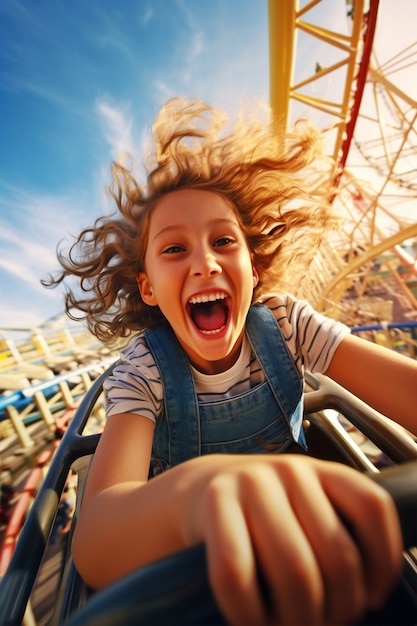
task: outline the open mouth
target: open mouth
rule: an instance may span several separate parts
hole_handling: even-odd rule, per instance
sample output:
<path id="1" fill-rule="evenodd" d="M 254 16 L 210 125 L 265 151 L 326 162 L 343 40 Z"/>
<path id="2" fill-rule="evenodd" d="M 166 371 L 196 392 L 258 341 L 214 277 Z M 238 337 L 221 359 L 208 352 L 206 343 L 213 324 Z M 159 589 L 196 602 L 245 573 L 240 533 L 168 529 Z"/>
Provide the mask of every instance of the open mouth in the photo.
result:
<path id="1" fill-rule="evenodd" d="M 188 311 L 193 322 L 200 332 L 204 334 L 215 334 L 221 332 L 225 327 L 227 323 L 229 314 L 229 307 L 227 301 L 227 295 L 221 291 L 216 293 L 193 296 L 188 303 Z"/>

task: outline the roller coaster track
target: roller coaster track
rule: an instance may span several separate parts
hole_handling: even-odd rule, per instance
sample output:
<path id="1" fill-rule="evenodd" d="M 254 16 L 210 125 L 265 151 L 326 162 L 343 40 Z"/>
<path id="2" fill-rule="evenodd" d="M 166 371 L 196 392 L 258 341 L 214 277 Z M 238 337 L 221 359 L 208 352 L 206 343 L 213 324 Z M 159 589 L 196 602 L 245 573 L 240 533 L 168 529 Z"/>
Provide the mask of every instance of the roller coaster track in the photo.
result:
<path id="1" fill-rule="evenodd" d="M 321 0 L 305 1 L 300 9 L 297 0 L 269 0 L 270 56 L 270 101 L 277 126 L 286 128 L 299 117 L 309 117 L 325 134 L 329 153 L 339 168 L 337 193 L 334 199 L 335 207 L 346 217 L 343 229 L 323 246 L 312 264 L 305 294 L 316 308 L 351 325 L 380 320 L 381 312 L 370 308 L 370 301 L 395 299 L 400 306 L 401 314 L 412 319 L 417 317 L 417 291 L 413 289 L 417 274 L 417 214 L 416 210 L 417 172 L 417 140 L 416 135 L 417 103 L 401 80 L 404 71 L 417 64 L 417 44 L 413 43 L 380 66 L 373 46 L 378 26 L 379 0 L 338 2 L 339 18 L 326 25 L 326 19 L 332 8 L 334 17 L 335 4 Z M 308 53 L 314 49 L 316 57 Z"/>

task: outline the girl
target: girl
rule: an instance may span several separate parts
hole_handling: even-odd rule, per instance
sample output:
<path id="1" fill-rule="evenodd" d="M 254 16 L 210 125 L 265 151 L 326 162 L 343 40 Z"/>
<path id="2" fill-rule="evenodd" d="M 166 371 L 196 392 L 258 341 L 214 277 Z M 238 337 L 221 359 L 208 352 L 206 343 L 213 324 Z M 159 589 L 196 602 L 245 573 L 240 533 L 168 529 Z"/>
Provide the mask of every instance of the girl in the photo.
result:
<path id="1" fill-rule="evenodd" d="M 203 541 L 206 545 L 210 582 L 225 618 L 232 624 L 309 624 L 349 622 L 381 604 L 396 580 L 401 566 L 401 541 L 397 515 L 389 495 L 364 476 L 347 467 L 298 455 L 275 455 L 297 445 L 300 452 L 306 447 L 302 426 L 303 371 L 323 372 L 410 430 L 416 429 L 412 408 L 417 402 L 417 362 L 351 336 L 344 325 L 318 314 L 308 304 L 291 295 L 323 235 L 336 222 L 327 203 L 331 190 L 325 179 L 319 136 L 305 124 L 283 139 L 266 120 L 244 120 L 227 130 L 223 116 L 200 101 L 171 100 L 163 107 L 154 125 L 154 152 L 148 159 L 146 184 L 140 185 L 124 166 L 113 164 L 114 184 L 112 191 L 119 215 L 99 218 L 93 227 L 82 232 L 69 254 L 59 253 L 63 271 L 48 284 L 57 284 L 70 275 L 78 276 L 83 293 L 67 292 L 66 310 L 80 309 L 95 335 L 106 342 L 135 333 L 106 385 L 108 419 L 92 464 L 73 543 L 73 557 L 87 583 L 99 589 L 144 564 Z M 261 589 L 259 573 L 266 584 L 268 601 Z"/>

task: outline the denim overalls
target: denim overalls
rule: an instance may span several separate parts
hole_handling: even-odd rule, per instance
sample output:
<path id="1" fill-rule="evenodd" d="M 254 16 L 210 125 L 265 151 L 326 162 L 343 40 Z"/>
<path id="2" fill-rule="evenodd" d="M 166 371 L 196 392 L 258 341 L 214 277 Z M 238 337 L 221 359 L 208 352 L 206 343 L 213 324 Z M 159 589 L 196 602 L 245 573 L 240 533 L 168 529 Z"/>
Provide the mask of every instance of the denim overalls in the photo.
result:
<path id="1" fill-rule="evenodd" d="M 289 353 L 276 320 L 267 306 L 257 304 L 250 308 L 246 322 L 246 328 L 251 346 L 267 379 L 253 388 L 232 398 L 202 403 L 198 402 L 192 373 L 187 356 L 169 326 L 161 326 L 147 330 L 145 337 L 160 372 L 164 395 L 164 408 L 156 422 L 152 454 L 151 473 L 154 475 L 182 462 L 203 454 L 216 453 L 267 453 L 283 451 L 295 441 L 305 449 L 306 444 L 302 427 L 303 411 L 303 381 Z"/>

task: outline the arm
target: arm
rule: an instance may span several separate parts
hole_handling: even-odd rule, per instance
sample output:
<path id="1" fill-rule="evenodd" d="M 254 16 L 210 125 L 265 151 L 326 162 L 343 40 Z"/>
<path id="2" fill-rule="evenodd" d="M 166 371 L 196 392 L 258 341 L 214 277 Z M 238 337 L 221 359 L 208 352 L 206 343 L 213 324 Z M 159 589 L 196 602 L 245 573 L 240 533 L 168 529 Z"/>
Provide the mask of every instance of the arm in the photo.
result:
<path id="1" fill-rule="evenodd" d="M 348 335 L 341 342 L 334 355 L 331 363 L 326 372 L 328 376 L 383 414 L 400 424 L 411 432 L 417 435 L 417 361 L 352 335 Z"/>
<path id="2" fill-rule="evenodd" d="M 201 542 L 206 543 L 210 581 L 219 604 L 231 624 L 278 623 L 336 623 L 353 621 L 368 607 L 381 603 L 395 581 L 401 566 L 401 544 L 398 520 L 392 501 L 385 491 L 364 476 L 345 466 L 294 455 L 208 455 L 188 461 L 147 482 L 153 432 L 152 421 L 124 413 L 109 418 L 93 461 L 73 543 L 73 556 L 77 567 L 88 583 L 95 587 L 102 587 L 135 569 L 157 559 Z M 259 584 L 259 572 L 266 584 L 268 600 Z M 339 514 L 354 528 L 354 536 L 348 532 Z"/>

